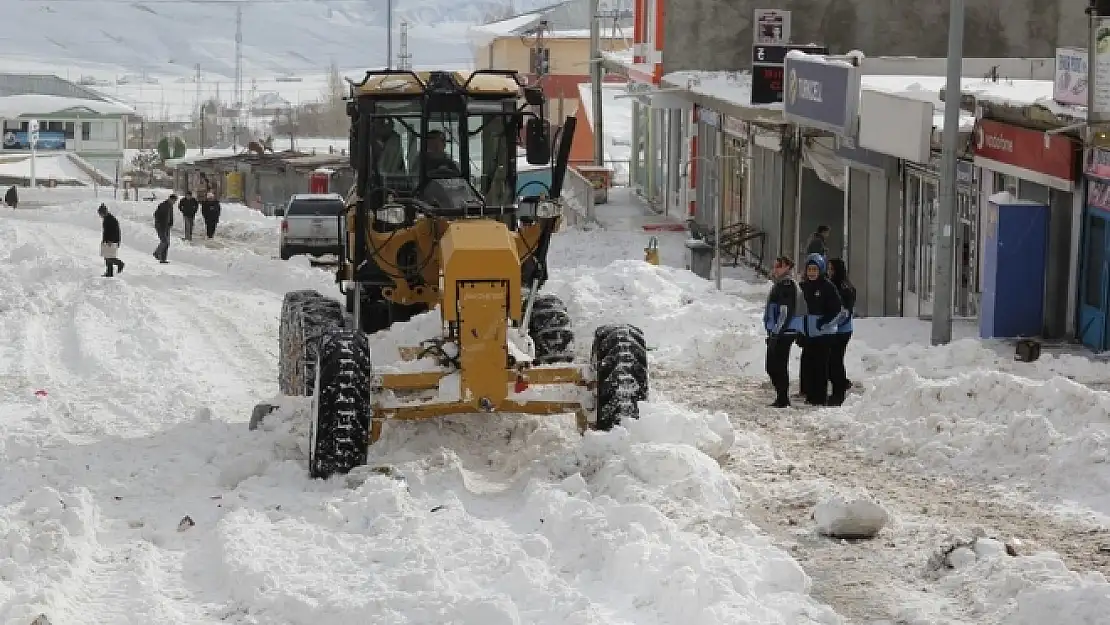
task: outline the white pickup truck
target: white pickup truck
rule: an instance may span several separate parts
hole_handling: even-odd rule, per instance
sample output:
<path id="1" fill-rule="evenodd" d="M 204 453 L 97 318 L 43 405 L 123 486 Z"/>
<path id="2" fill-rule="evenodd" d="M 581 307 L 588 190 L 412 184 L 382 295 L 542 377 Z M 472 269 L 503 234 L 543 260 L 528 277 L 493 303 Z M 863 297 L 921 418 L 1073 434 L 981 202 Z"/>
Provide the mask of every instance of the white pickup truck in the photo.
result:
<path id="1" fill-rule="evenodd" d="M 328 254 L 339 254 L 341 250 L 342 233 L 345 229 L 341 224 L 341 216 L 345 207 L 344 200 L 339 194 L 293 194 L 286 205 L 281 225 L 279 244 L 279 253 L 283 261 L 297 255 L 307 254 L 316 257 Z"/>

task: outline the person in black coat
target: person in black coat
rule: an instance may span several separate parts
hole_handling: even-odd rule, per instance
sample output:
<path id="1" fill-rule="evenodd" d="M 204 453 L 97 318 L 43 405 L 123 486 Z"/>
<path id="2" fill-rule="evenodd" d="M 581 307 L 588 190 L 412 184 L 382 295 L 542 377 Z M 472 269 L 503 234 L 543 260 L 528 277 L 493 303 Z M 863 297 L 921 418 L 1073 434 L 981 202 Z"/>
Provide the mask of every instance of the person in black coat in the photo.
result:
<path id="1" fill-rule="evenodd" d="M 837 289 L 844 310 L 841 323 L 837 327 L 836 332 L 829 337 L 829 379 L 833 388 L 827 404 L 838 406 L 842 404 L 850 385 L 844 365 L 844 357 L 853 333 L 854 306 L 856 302 L 856 290 L 849 280 L 846 264 L 842 259 L 836 258 L 829 260 L 828 277 Z"/>
<path id="2" fill-rule="evenodd" d="M 173 208 L 177 198 L 176 194 L 171 194 L 167 200 L 159 203 L 154 213 L 154 223 L 156 231 L 160 241 L 154 253 L 154 257 L 164 264 L 168 262 L 167 258 L 170 241 L 170 234 L 173 223 Z"/>
<path id="3" fill-rule="evenodd" d="M 826 260 L 821 254 L 814 253 L 807 256 L 804 278 L 801 284 L 806 310 L 804 318 L 805 344 L 802 350 L 801 360 L 803 392 L 807 403 L 813 405 L 826 405 L 828 397 L 829 357 L 831 339 L 843 318 L 842 304 L 838 290 L 826 275 Z"/>
<path id="4" fill-rule="evenodd" d="M 212 192 L 208 192 L 205 198 L 201 203 L 201 212 L 205 223 L 207 238 L 213 238 L 220 217 L 221 207 L 218 201 Z"/>
<path id="5" fill-rule="evenodd" d="M 799 288 L 793 276 L 794 262 L 789 257 L 783 256 L 776 259 L 772 273 L 774 283 L 768 296 L 763 319 L 767 337 L 767 343 L 765 369 L 776 391 L 776 400 L 770 405 L 775 408 L 785 408 L 791 406 L 788 395 L 789 383 L 788 363 L 792 343 L 801 330 L 801 319 L 798 315 Z"/>
<path id="6" fill-rule="evenodd" d="M 102 203 L 98 208 L 98 214 L 102 220 L 102 230 L 101 255 L 105 261 L 106 269 L 104 277 L 113 277 L 115 271 L 121 274 L 126 264 L 117 257 L 121 241 L 121 234 L 120 225 L 117 218 L 108 211 L 106 205 Z"/>
<path id="7" fill-rule="evenodd" d="M 184 234 L 182 239 L 186 241 L 191 241 L 194 227 L 195 218 L 199 205 L 191 190 L 186 190 L 184 196 L 178 203 L 178 210 L 182 213 Z"/>

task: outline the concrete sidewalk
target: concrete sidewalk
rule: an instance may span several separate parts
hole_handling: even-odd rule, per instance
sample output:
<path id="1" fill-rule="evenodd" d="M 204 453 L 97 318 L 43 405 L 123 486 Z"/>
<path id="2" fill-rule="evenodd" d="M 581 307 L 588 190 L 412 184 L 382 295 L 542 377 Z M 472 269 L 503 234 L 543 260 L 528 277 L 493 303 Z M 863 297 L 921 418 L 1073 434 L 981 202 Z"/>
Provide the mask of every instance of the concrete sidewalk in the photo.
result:
<path id="1" fill-rule="evenodd" d="M 675 215 L 665 216 L 654 213 L 643 200 L 638 197 L 630 187 L 614 187 L 609 190 L 607 203 L 595 205 L 594 211 L 597 221 L 606 229 L 626 231 L 643 231 L 657 234 L 661 230 L 672 233 L 686 231 L 684 216 L 680 217 Z"/>

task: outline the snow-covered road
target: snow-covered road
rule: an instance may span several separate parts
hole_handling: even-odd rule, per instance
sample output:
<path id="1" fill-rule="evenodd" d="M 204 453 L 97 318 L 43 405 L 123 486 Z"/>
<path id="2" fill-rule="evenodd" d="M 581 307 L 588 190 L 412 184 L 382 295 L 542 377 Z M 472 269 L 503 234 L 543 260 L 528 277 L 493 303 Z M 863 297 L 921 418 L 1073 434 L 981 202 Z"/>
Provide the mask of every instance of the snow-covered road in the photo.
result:
<path id="1" fill-rule="evenodd" d="M 581 337 L 603 322 L 628 321 L 644 327 L 657 377 L 642 419 L 612 433 L 578 436 L 569 418 L 462 418 L 387 428 L 367 467 L 325 483 L 306 477 L 304 405 L 290 404 L 253 433 L 245 427 L 253 404 L 276 393 L 277 314 L 285 291 L 308 288 L 336 294 L 332 275 L 300 259 L 274 260 L 277 220 L 234 206 L 226 207 L 217 241 L 172 244 L 169 266 L 154 262 L 150 202 L 109 202 L 123 223 L 125 272 L 117 280 L 100 278 L 96 199 L 0 213 L 0 603 L 0 625 L 27 625 L 41 612 L 56 625 L 136 623 L 654 624 L 899 622 L 915 625 L 1096 625 L 1110 609 L 1110 583 L 1066 569 L 1105 571 L 1110 394 L 1075 384 L 1110 379 L 1110 366 L 1076 355 L 1047 353 L 1036 363 L 1015 363 L 994 345 L 967 339 L 941 348 L 907 344 L 915 327 L 897 319 L 860 320 L 846 363 L 858 390 L 841 409 L 770 411 L 761 385 L 764 346 L 759 320 L 766 285 L 728 279 L 723 293 L 684 270 L 643 264 L 643 232 L 570 231 L 555 238 L 549 291 L 564 297 Z M 814 504 L 833 493 L 867 492 L 894 512 L 895 522 L 874 541 L 852 544 L 817 537 L 810 516 Z M 374 337 L 376 358 L 422 336 L 429 320 L 420 318 Z M 662 239 L 664 265 L 682 265 L 680 233 Z M 1023 542 L 1014 558 L 990 540 L 955 548 L 977 534 Z"/>
<path id="2" fill-rule="evenodd" d="M 569 419 L 462 419 L 388 428 L 367 469 L 327 483 L 307 479 L 304 414 L 295 408 L 274 415 L 259 432 L 245 428 L 252 404 L 274 395 L 277 321 L 282 292 L 298 287 L 332 292 L 331 275 L 302 263 L 273 261 L 245 237 L 217 245 L 173 243 L 169 266 L 156 263 L 150 253 L 156 240 L 146 224 L 150 203 L 119 203 L 115 208 L 123 223 L 125 272 L 118 279 L 99 278 L 97 201 L 0 215 L 0 427 L 0 623 L 27 624 L 41 613 L 57 624 L 182 623 L 505 623 L 837 623 L 837 615 L 806 596 L 810 582 L 798 564 L 733 512 L 739 497 L 715 459 L 732 445 L 729 422 L 666 403 L 647 405 L 643 419 L 626 430 L 580 437 Z M 657 295 L 632 321 L 711 314 L 720 301 L 690 307 L 709 287 L 674 282 L 675 271 L 632 261 L 570 273 L 551 288 L 582 294 L 573 300 L 583 331 L 623 312 L 617 301 Z M 640 237 L 607 246 L 610 254 L 642 253 Z M 397 341 L 413 328 L 398 326 L 377 342 Z M 576 255 L 599 242 L 595 233 L 583 235 Z M 661 347 L 678 350 L 680 344 L 662 336 Z M 630 285 L 624 294 L 611 290 L 615 280 Z"/>

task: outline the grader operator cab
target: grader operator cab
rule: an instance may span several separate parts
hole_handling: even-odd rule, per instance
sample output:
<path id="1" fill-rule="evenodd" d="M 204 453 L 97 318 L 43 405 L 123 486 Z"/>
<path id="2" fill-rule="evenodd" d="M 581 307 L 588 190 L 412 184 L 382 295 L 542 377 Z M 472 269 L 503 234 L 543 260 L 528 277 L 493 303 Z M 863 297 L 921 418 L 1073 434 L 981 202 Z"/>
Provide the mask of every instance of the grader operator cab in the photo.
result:
<path id="1" fill-rule="evenodd" d="M 311 396 L 310 475 L 323 478 L 367 463 L 369 447 L 379 439 L 385 422 L 498 412 L 547 415 L 576 414 L 579 430 L 611 428 L 625 418 L 635 418 L 648 390 L 646 346 L 641 331 L 633 325 L 604 325 L 595 330 L 588 363 L 578 363 L 568 309 L 557 296 L 539 293 L 549 274 L 545 257 L 562 217 L 561 191 L 574 131 L 574 117 L 565 120 L 552 164 L 550 128 L 542 113 L 545 98 L 539 89 L 524 86 L 515 72 L 491 70 L 464 72 L 369 71 L 361 82 L 352 84 L 349 102 L 351 160 L 357 175 L 342 218 L 346 238 L 336 277 L 346 304 L 313 291 L 288 292 L 282 306 L 279 342 L 279 387 L 284 396 Z M 437 308 L 441 331 L 399 351 L 407 367 L 385 369 L 372 360 L 369 335 Z M 517 146 L 522 133 L 529 164 L 551 164 L 551 185 L 517 197 Z M 252 418 L 252 428 L 273 406 L 261 403 Z"/>

